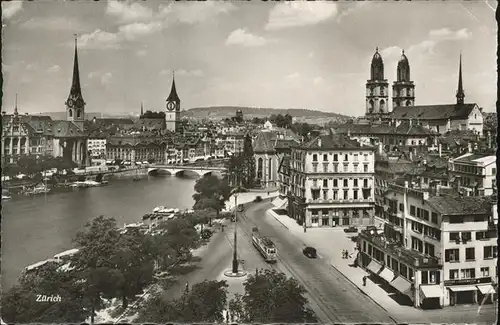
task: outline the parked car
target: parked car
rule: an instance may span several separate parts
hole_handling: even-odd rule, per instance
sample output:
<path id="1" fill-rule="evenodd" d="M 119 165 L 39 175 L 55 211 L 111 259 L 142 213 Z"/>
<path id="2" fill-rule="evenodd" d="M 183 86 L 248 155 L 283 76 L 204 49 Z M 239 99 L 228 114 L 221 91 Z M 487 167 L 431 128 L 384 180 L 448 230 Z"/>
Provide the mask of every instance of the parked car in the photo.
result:
<path id="1" fill-rule="evenodd" d="M 308 246 L 303 249 L 303 253 L 306 257 L 311 258 L 315 258 L 317 257 L 317 253 L 315 248 Z"/>
<path id="2" fill-rule="evenodd" d="M 357 228 L 353 226 L 347 228 L 346 229 L 345 227 L 344 232 L 349 233 L 356 233 L 358 232 L 358 228 Z"/>

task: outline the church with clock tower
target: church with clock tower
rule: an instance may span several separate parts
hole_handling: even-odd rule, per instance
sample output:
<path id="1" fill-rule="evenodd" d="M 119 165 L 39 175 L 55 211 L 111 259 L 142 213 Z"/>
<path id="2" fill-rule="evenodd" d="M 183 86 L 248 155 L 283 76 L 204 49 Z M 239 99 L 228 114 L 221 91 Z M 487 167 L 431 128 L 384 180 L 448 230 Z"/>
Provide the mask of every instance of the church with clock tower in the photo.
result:
<path id="1" fill-rule="evenodd" d="M 175 80 L 175 75 L 173 75 L 173 79 L 170 93 L 166 101 L 165 119 L 166 125 L 166 129 L 170 131 L 175 132 L 179 131 L 180 125 L 179 126 L 180 120 L 180 100 L 178 95 L 176 91 Z"/>

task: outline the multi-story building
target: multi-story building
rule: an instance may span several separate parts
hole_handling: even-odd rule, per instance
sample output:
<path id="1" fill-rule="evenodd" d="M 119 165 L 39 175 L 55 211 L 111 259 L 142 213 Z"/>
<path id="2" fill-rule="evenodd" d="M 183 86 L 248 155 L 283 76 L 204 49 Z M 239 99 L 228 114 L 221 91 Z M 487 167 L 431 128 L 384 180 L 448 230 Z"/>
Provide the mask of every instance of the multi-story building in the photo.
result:
<path id="1" fill-rule="evenodd" d="M 125 135 L 127 136 L 113 136 L 108 139 L 106 145 L 106 160 L 115 160 L 119 159 L 125 161 L 130 161 L 131 163 L 147 161 L 153 161 L 160 164 L 164 163 L 165 153 L 167 146 L 167 142 L 157 137 L 146 137 Z"/>
<path id="2" fill-rule="evenodd" d="M 496 202 L 492 203 L 492 197 L 460 197 L 456 195 L 430 196 L 428 192 L 410 188 L 406 182 L 405 186 L 390 184 L 385 196 L 384 209 L 385 226 L 383 230 L 371 229 L 361 232 L 359 239 L 360 254 L 357 262 L 375 275 L 382 281 L 390 284 L 395 290 L 411 299 L 415 307 L 438 307 L 466 303 L 483 303 L 494 296 L 490 295 L 495 292 L 492 288 L 496 282 L 496 214 Z"/>
<path id="3" fill-rule="evenodd" d="M 255 160 L 256 183 L 264 187 L 275 186 L 280 187 L 278 173 L 280 163 L 285 156 L 290 156 L 291 151 L 291 147 L 300 143 L 298 138 L 290 129 L 274 129 L 271 127 L 258 131 L 252 143 Z"/>
<path id="4" fill-rule="evenodd" d="M 106 138 L 93 138 L 95 137 L 87 139 L 87 148 L 91 158 L 101 158 L 106 157 L 106 142 L 107 142 Z"/>
<path id="5" fill-rule="evenodd" d="M 450 181 L 459 191 L 463 191 L 465 195 L 474 196 L 491 195 L 497 191 L 496 178 L 496 156 L 494 155 L 468 153 L 459 157 L 449 160 L 449 165 Z"/>
<path id="6" fill-rule="evenodd" d="M 224 137 L 224 139 L 225 151 L 231 154 L 238 154 L 238 153 L 243 151 L 244 146 L 244 142 L 245 132 L 239 131 L 233 131 L 231 132 L 227 132 Z"/>
<path id="7" fill-rule="evenodd" d="M 374 184 L 374 164 L 375 148 L 363 145 L 343 135 L 329 134 L 327 135 L 320 135 L 308 142 L 291 148 L 289 174 L 290 184 L 287 191 L 288 197 L 288 215 L 296 220 L 305 227 L 363 225 L 369 225 L 373 223 L 374 198 L 373 188 Z"/>

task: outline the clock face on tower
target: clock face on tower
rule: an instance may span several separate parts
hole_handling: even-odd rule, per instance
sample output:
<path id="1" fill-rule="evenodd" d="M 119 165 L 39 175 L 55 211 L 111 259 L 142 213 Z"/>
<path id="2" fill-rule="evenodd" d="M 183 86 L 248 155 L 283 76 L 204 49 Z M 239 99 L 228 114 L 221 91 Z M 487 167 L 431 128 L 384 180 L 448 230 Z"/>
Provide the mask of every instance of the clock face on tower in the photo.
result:
<path id="1" fill-rule="evenodd" d="M 68 107 L 73 107 L 74 103 L 75 102 L 71 99 L 70 98 L 67 102 Z"/>
<path id="2" fill-rule="evenodd" d="M 175 104 L 174 102 L 167 102 L 167 108 L 169 111 L 173 111 L 174 110 L 176 105 Z"/>

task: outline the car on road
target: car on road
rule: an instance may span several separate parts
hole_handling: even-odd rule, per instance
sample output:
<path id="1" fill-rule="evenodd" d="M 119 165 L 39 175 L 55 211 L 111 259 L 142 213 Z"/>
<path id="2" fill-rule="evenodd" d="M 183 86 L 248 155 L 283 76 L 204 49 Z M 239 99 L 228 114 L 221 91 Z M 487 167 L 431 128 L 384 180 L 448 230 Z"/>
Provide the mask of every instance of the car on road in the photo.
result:
<path id="1" fill-rule="evenodd" d="M 317 253 L 315 248 L 308 246 L 303 249 L 303 253 L 306 257 L 311 258 L 315 258 L 317 257 Z"/>
<path id="2" fill-rule="evenodd" d="M 244 205 L 243 204 L 239 204 L 237 207 L 237 211 L 240 212 L 244 211 Z"/>
<path id="3" fill-rule="evenodd" d="M 358 232 L 358 228 L 357 228 L 353 226 L 346 228 L 344 228 L 344 232 L 347 233 L 356 233 Z"/>

